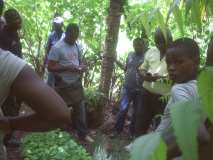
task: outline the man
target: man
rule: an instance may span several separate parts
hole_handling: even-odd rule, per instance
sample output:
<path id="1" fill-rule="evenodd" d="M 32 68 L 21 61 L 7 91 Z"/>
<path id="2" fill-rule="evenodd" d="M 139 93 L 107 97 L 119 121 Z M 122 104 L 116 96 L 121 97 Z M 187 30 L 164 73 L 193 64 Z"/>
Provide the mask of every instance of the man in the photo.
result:
<path id="1" fill-rule="evenodd" d="M 7 97 L 11 95 L 16 97 L 30 106 L 34 111 L 34 113 L 22 116 L 6 117 L 0 116 L 0 135 L 10 133 L 15 130 L 30 131 L 44 131 L 60 127 L 62 127 L 70 122 L 70 116 L 69 111 L 66 106 L 63 100 L 56 94 L 54 90 L 47 86 L 29 66 L 21 59 L 13 55 L 11 52 L 0 49 L 0 108 Z M 5 154 L 2 143 L 2 137 L 0 143 L 0 160 L 6 160 Z M 1 49 L 1 43 L 0 46 Z"/>
<path id="2" fill-rule="evenodd" d="M 85 105 L 83 89 L 81 79 L 82 72 L 83 73 L 87 67 L 81 63 L 81 47 L 76 42 L 79 36 L 79 28 L 77 24 L 69 24 L 66 30 L 65 34 L 65 38 L 61 41 L 57 42 L 52 48 L 48 57 L 48 70 L 56 75 L 56 79 L 55 86 L 58 92 L 63 98 L 69 107 L 72 106 L 73 110 L 73 124 L 77 130 L 78 135 L 80 139 L 92 142 L 93 140 L 87 135 L 88 133 L 86 117 L 86 109 Z"/>
<path id="3" fill-rule="evenodd" d="M 138 67 L 143 63 L 144 57 L 144 53 L 145 47 L 143 39 L 139 38 L 135 38 L 133 42 L 134 52 L 129 54 L 128 56 L 126 65 L 125 70 L 125 79 L 122 96 L 121 98 L 119 111 L 117 119 L 115 126 L 116 134 L 120 134 L 122 132 L 125 121 L 125 118 L 128 111 L 129 106 L 132 101 L 133 105 L 133 113 L 129 130 L 130 133 L 129 133 L 131 137 L 136 135 L 140 135 L 139 130 L 140 126 L 136 126 L 137 123 L 134 122 L 140 122 L 141 116 L 139 116 L 141 111 L 143 97 L 142 92 L 142 80 L 138 73 Z"/>
<path id="4" fill-rule="evenodd" d="M 158 114 L 162 114 L 164 107 L 164 105 L 160 99 L 161 96 L 167 96 L 169 93 L 171 88 L 167 81 L 163 80 L 168 76 L 166 61 L 165 63 L 165 56 L 166 50 L 168 46 L 172 41 L 172 37 L 169 31 L 167 29 L 166 34 L 167 37 L 165 37 L 161 29 L 157 28 L 154 38 L 155 42 L 157 48 L 152 48 L 148 50 L 145 54 L 144 62 L 139 68 L 142 77 L 144 81 L 143 85 L 144 89 L 144 97 L 146 97 L 143 102 L 142 121 L 142 134 L 145 134 L 149 127 L 153 118 Z"/>
<path id="5" fill-rule="evenodd" d="M 18 32 L 21 28 L 22 20 L 20 14 L 14 9 L 10 9 L 4 12 L 4 18 L 6 22 L 6 23 L 3 28 L 0 32 L 0 34 L 1 40 L 0 38 L 1 47 L 2 49 L 11 51 L 12 53 L 21 58 L 22 58 L 22 53 L 21 48 L 22 48 L 19 35 Z M 12 96 L 9 96 L 5 101 L 3 105 L 2 104 L 2 109 L 5 116 L 16 116 L 19 114 L 19 110 L 21 106 L 21 101 L 19 101 L 16 97 Z M 5 135 L 4 141 L 5 145 L 19 145 L 19 142 L 14 139 L 13 133 L 12 133 Z"/>
<path id="6" fill-rule="evenodd" d="M 46 67 L 47 63 L 47 58 L 50 51 L 52 47 L 53 46 L 60 40 L 64 38 L 65 35 L 63 31 L 63 21 L 64 21 L 62 17 L 61 17 L 58 16 L 53 19 L 53 32 L 51 32 L 48 38 L 48 40 L 46 48 L 46 53 L 44 63 L 44 68 Z M 50 72 L 48 73 L 47 84 L 50 86 L 54 88 L 55 84 L 54 74 Z"/>
<path id="7" fill-rule="evenodd" d="M 2 49 L 11 51 L 12 53 L 21 58 L 22 58 L 22 52 L 21 50 L 22 48 L 19 35 L 18 32 L 21 29 L 22 21 L 21 17 L 17 10 L 13 9 L 8 9 L 4 14 L 4 18 L 6 23 L 0 33 L 0 37 L 1 37 L 0 41 L 2 48 Z"/>

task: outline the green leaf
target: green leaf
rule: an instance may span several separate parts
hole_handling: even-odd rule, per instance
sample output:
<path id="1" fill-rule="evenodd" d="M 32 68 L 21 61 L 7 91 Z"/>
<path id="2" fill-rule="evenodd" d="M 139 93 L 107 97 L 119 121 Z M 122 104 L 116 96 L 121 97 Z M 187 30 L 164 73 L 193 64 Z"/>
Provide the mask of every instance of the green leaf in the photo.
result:
<path id="1" fill-rule="evenodd" d="M 174 16 L 178 26 L 178 28 L 180 31 L 183 36 L 184 34 L 184 26 L 182 14 L 181 9 L 180 11 L 179 7 L 176 7 L 173 12 Z"/>
<path id="2" fill-rule="evenodd" d="M 201 122 L 202 114 L 203 113 L 200 104 L 199 100 L 194 99 L 190 101 L 181 102 L 174 104 L 174 105 L 171 109 L 172 124 L 178 145 L 180 148 L 182 152 L 183 160 L 198 160 L 198 149 L 197 136 L 198 128 Z"/>
<path id="3" fill-rule="evenodd" d="M 199 94 L 202 99 L 204 105 L 203 109 L 208 116 L 209 120 L 210 119 L 212 123 L 213 121 L 213 89 L 211 83 L 212 85 L 213 79 L 213 67 L 206 67 L 201 73 L 199 76 L 198 81 L 198 88 Z"/>
<path id="4" fill-rule="evenodd" d="M 193 2 L 191 11 L 192 17 L 193 22 L 197 25 L 197 26 L 200 32 L 202 29 L 202 10 L 203 6 L 201 4 L 200 0 L 194 0 L 194 4 Z"/>
<path id="5" fill-rule="evenodd" d="M 160 134 L 158 133 L 153 133 L 137 138 L 132 145 L 131 154 L 131 160 L 166 160 L 166 145 L 162 139 Z"/>
<path id="6" fill-rule="evenodd" d="M 185 3 L 185 9 L 186 7 L 185 16 L 187 17 L 192 6 L 193 2 L 193 0 L 186 0 Z"/>

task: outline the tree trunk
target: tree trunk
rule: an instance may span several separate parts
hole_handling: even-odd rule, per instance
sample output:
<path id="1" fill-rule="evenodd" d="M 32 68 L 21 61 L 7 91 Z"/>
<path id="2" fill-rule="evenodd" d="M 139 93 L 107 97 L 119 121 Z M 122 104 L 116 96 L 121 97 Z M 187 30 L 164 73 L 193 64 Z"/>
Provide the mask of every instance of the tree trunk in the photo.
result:
<path id="1" fill-rule="evenodd" d="M 107 33 L 105 41 L 105 45 L 103 58 L 102 62 L 101 77 L 99 89 L 104 94 L 104 98 L 101 100 L 101 104 L 105 105 L 107 101 L 109 94 L 109 90 L 111 82 L 111 79 L 114 67 L 114 62 L 116 58 L 116 50 L 118 38 L 120 23 L 121 16 L 123 12 L 123 8 L 125 0 L 110 0 L 110 4 L 108 14 L 107 21 L 106 19 L 107 27 Z"/>
<path id="2" fill-rule="evenodd" d="M 206 66 L 213 66 L 213 35 L 212 37 L 208 47 L 207 55 Z"/>

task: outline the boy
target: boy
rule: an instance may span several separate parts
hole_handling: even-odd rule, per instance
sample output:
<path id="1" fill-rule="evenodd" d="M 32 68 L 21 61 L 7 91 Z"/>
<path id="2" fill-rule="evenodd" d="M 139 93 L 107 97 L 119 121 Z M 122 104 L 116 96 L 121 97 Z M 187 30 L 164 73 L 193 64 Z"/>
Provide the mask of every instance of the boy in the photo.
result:
<path id="1" fill-rule="evenodd" d="M 168 146 L 169 153 L 172 150 L 176 147 L 175 138 L 173 134 L 170 129 L 172 128 L 171 123 L 171 119 L 170 110 L 173 105 L 178 102 L 182 101 L 186 101 L 190 100 L 194 98 L 198 98 L 197 86 L 197 82 L 196 80 L 198 73 L 200 58 L 200 53 L 199 48 L 197 44 L 194 40 L 187 38 L 180 38 L 172 43 L 171 45 L 168 49 L 166 53 L 166 60 L 168 72 L 170 78 L 173 82 L 174 84 L 171 90 L 171 96 L 164 111 L 161 122 L 157 128 L 156 130 L 157 132 L 161 132 L 164 139 Z M 201 137 L 202 139 L 206 137 L 206 132 L 204 127 L 204 137 Z"/>

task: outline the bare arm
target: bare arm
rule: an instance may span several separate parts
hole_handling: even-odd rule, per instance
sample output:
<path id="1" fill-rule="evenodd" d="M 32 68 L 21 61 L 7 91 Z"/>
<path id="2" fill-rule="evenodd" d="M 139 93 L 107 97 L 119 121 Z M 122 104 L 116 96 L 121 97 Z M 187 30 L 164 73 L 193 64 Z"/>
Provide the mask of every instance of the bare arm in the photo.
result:
<path id="1" fill-rule="evenodd" d="M 49 60 L 48 63 L 48 71 L 53 72 L 59 73 L 62 72 L 67 71 L 74 72 L 78 72 L 79 71 L 78 67 L 74 65 L 64 66 L 60 65 L 57 61 Z"/>
<path id="2" fill-rule="evenodd" d="M 60 96 L 57 95 L 55 91 L 46 85 L 36 74 L 30 67 L 26 66 L 17 77 L 12 86 L 11 93 L 18 98 L 26 102 L 35 112 L 35 113 L 28 115 L 24 116 L 20 116 L 12 118 L 8 118 L 9 122 L 11 128 L 15 130 L 32 131 L 44 131 L 56 128 L 61 127 L 70 122 L 70 113 L 66 105 Z"/>

